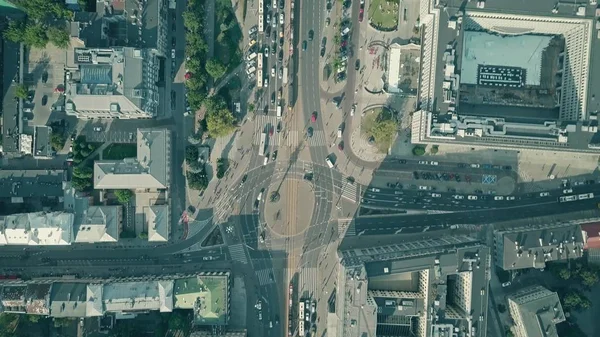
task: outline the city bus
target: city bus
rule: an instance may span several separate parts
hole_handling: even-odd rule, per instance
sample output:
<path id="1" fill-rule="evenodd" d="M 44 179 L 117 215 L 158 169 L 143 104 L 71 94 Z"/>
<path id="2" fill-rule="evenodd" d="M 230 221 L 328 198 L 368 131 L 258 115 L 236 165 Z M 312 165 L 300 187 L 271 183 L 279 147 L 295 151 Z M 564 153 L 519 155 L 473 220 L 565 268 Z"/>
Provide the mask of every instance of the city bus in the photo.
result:
<path id="1" fill-rule="evenodd" d="M 265 147 L 266 139 L 266 132 L 262 132 L 261 135 L 259 147 L 259 154 L 260 156 L 264 156 Z"/>
<path id="2" fill-rule="evenodd" d="M 261 68 L 257 69 L 257 87 L 260 88 L 263 86 L 263 73 Z"/>
<path id="3" fill-rule="evenodd" d="M 303 322 L 304 320 L 304 314 L 305 310 L 304 303 L 303 301 L 299 301 L 299 318 L 300 322 Z"/>
<path id="4" fill-rule="evenodd" d="M 257 68 L 259 69 L 263 69 L 263 55 L 262 53 L 258 53 L 257 60 Z"/>
<path id="5" fill-rule="evenodd" d="M 258 31 L 261 33 L 265 32 L 264 31 L 264 19 L 263 14 L 259 14 L 258 17 Z"/>

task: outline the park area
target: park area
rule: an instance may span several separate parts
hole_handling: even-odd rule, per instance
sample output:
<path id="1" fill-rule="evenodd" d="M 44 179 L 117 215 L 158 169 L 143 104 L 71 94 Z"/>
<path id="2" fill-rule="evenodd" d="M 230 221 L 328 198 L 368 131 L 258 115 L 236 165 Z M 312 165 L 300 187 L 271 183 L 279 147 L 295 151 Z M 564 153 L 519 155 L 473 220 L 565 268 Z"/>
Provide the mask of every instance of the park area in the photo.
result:
<path id="1" fill-rule="evenodd" d="M 369 145 L 374 146 L 382 153 L 387 153 L 392 143 L 395 138 L 398 126 L 394 115 L 388 108 L 380 107 L 367 111 L 362 119 L 361 128 L 361 138 L 366 139 L 369 143 Z"/>
<path id="2" fill-rule="evenodd" d="M 374 0 L 370 2 L 368 12 L 369 23 L 376 29 L 383 31 L 395 31 L 398 25 L 399 8 L 398 0 Z"/>

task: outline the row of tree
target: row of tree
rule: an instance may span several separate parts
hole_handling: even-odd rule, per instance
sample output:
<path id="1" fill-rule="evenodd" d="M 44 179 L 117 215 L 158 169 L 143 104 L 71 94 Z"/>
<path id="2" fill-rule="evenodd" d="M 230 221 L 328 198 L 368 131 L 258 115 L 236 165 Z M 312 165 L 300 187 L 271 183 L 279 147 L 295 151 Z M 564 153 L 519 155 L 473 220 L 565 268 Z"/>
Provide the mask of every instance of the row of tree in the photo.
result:
<path id="1" fill-rule="evenodd" d="M 190 0 L 186 9 L 183 14 L 184 25 L 187 31 L 186 36 L 186 67 L 188 74 L 188 78 L 186 82 L 188 97 L 188 101 L 193 110 L 198 110 L 209 93 L 207 92 L 209 76 L 206 70 L 208 46 L 204 38 L 204 18 L 205 14 L 203 9 L 204 1 L 200 0 Z"/>
<path id="2" fill-rule="evenodd" d="M 26 18 L 21 21 L 11 21 L 4 31 L 3 36 L 8 40 L 18 43 L 23 43 L 29 46 L 40 48 L 45 48 L 49 41 L 56 46 L 63 49 L 68 47 L 70 39 L 69 33 L 66 28 L 66 21 L 73 18 L 73 13 L 66 8 L 64 1 L 52 0 L 14 0 L 15 5 L 21 9 L 26 13 Z"/>

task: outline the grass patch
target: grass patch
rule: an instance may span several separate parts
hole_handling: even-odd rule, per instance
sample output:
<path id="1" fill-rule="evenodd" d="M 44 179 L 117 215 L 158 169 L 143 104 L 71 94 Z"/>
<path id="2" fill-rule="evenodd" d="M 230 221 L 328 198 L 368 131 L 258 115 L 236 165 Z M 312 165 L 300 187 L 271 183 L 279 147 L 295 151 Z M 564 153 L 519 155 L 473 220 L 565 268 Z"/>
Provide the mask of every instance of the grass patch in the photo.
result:
<path id="1" fill-rule="evenodd" d="M 386 153 L 390 147 L 397 131 L 397 124 L 391 111 L 383 108 L 378 108 L 368 112 L 362 120 L 361 133 L 369 139 L 369 142 L 374 144 L 380 152 Z"/>
<path id="2" fill-rule="evenodd" d="M 398 23 L 399 11 L 398 13 L 399 7 L 397 1 L 381 0 L 374 0 L 370 2 L 368 13 L 368 17 L 372 26 L 385 31 L 389 31 L 393 30 L 397 27 Z"/>
<path id="3" fill-rule="evenodd" d="M 137 144 L 133 144 L 113 143 L 104 149 L 102 158 L 105 160 L 121 160 L 127 158 L 132 158 L 136 157 L 137 153 Z"/>

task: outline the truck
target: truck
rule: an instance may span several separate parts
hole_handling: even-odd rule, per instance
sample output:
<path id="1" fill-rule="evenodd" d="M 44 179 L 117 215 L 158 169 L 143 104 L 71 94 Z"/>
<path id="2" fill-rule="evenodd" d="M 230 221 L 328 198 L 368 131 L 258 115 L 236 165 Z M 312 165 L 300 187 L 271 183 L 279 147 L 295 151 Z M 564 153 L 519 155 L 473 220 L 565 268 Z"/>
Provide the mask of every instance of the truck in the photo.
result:
<path id="1" fill-rule="evenodd" d="M 284 67 L 283 72 L 283 84 L 287 84 L 288 80 L 288 67 Z"/>

